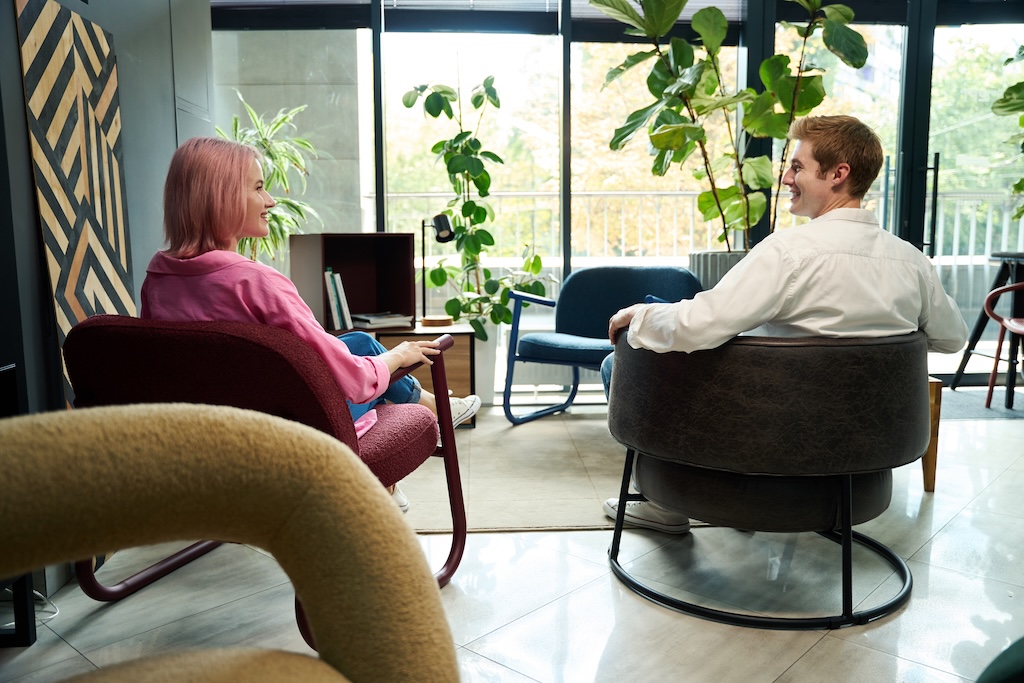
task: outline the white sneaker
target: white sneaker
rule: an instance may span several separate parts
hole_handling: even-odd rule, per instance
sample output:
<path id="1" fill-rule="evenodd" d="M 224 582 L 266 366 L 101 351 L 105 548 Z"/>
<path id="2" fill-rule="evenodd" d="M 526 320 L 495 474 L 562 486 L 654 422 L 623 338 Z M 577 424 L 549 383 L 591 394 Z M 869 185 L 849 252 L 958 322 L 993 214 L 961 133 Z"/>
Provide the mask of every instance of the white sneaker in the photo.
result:
<path id="1" fill-rule="evenodd" d="M 627 501 L 624 516 L 624 526 L 642 527 L 673 534 L 683 534 L 690 531 L 690 522 L 687 516 L 667 509 L 652 502 L 646 501 Z M 619 502 L 619 498 L 610 498 L 603 503 L 603 511 L 611 520 L 616 518 Z"/>
<path id="2" fill-rule="evenodd" d="M 475 395 L 470 395 L 464 398 L 449 396 L 449 401 L 452 415 L 453 427 L 457 427 L 477 414 L 481 406 L 481 399 Z"/>
<path id="3" fill-rule="evenodd" d="M 408 498 L 396 483 L 392 495 L 393 500 L 403 513 L 408 512 L 410 505 Z"/>

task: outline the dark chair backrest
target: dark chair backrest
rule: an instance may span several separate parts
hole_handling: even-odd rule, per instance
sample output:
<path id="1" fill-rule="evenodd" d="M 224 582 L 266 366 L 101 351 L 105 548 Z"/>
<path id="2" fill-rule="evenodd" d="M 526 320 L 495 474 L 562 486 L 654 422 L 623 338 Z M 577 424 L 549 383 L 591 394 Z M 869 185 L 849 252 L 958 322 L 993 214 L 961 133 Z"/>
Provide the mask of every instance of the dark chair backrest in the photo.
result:
<path id="1" fill-rule="evenodd" d="M 738 337 L 716 349 L 686 353 L 658 353 L 630 348 L 622 338 L 617 345 L 609 405 L 609 429 L 617 441 L 650 456 L 705 468 L 747 474 L 813 476 L 880 471 L 918 460 L 928 447 L 930 432 L 926 337 L 920 332 L 902 336 L 868 339 Z"/>
<path id="2" fill-rule="evenodd" d="M 358 453 L 359 448 L 345 395 L 318 354 L 309 345 L 287 331 L 266 325 L 230 322 L 167 322 L 100 314 L 78 323 L 68 334 L 63 347 L 65 363 L 75 395 L 74 403 L 77 408 L 105 405 L 178 402 L 222 405 L 259 411 L 306 424 L 336 437 Z"/>
<path id="3" fill-rule="evenodd" d="M 609 318 L 620 309 L 644 301 L 645 295 L 652 294 L 671 301 L 691 298 L 702 289 L 700 283 L 692 273 L 684 268 L 663 266 L 645 267 L 604 266 L 582 269 L 571 273 L 562 284 L 555 313 L 555 332 L 594 338 L 606 338 Z"/>

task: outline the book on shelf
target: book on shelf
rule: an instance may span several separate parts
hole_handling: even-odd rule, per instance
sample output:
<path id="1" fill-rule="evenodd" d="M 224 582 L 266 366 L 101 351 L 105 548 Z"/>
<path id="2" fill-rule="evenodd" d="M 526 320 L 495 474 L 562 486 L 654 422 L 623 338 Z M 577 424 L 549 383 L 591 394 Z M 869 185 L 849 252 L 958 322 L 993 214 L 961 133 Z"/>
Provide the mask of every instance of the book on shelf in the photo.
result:
<path id="1" fill-rule="evenodd" d="M 325 283 L 328 299 L 328 310 L 325 315 L 325 328 L 330 329 L 348 329 L 341 326 L 342 316 L 337 287 L 332 269 L 329 266 L 324 273 Z"/>
<path id="2" fill-rule="evenodd" d="M 338 329 L 353 329 L 354 323 L 341 277 L 340 273 L 333 273 L 340 313 Z"/>
<path id="3" fill-rule="evenodd" d="M 397 314 L 388 312 L 374 313 L 352 314 L 353 326 L 358 329 L 400 328 L 413 326 L 414 316 L 410 315 Z"/>

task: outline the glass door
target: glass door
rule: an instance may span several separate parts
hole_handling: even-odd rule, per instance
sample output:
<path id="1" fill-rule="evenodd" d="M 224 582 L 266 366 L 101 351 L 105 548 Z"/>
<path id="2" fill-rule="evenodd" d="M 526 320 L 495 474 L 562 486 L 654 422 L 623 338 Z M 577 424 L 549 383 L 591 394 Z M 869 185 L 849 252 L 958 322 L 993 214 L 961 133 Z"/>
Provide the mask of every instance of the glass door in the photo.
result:
<path id="1" fill-rule="evenodd" d="M 1018 51 L 1024 24 L 941 26 L 935 32 L 928 159 L 933 168 L 937 154 L 938 170 L 931 169 L 925 240 L 934 224 L 934 255 L 947 292 L 955 298 L 969 326 L 973 326 L 981 313 L 981 303 L 990 288 L 1000 263 L 989 258 L 997 251 L 1024 251 L 1022 220 L 1012 220 L 1013 206 L 1021 199 L 1010 195 L 1010 188 L 1023 174 L 1024 163 L 1019 146 L 1008 141 L 1019 130 L 1018 117 L 993 115 L 991 106 L 1011 84 L 1024 80 L 1024 63 L 1003 64 Z M 991 359 L 973 355 L 966 372 L 987 374 L 991 369 Z M 994 351 L 995 325 L 988 324 L 978 348 L 984 352 Z M 955 371 L 960 355 L 944 357 L 950 372 Z"/>

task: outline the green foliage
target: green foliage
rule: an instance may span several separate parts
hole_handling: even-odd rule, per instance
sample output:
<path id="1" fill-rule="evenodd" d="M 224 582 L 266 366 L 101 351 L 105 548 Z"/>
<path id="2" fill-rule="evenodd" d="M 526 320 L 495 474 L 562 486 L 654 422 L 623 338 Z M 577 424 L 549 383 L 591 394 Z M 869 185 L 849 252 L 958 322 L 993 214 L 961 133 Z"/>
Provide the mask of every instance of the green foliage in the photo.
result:
<path id="1" fill-rule="evenodd" d="M 860 68 L 866 63 L 867 49 L 864 37 L 848 26 L 855 16 L 849 7 L 839 4 L 823 6 L 820 0 L 792 0 L 808 11 L 807 24 L 785 24 L 802 38 L 799 62 L 794 66 L 787 55 L 773 55 L 762 62 L 759 69 L 762 91 L 749 87 L 734 93 L 726 87 L 719 56 L 728 27 L 727 19 L 718 7 L 705 7 L 694 14 L 690 24 L 701 40 L 698 46 L 672 37 L 665 46 L 662 41 L 678 20 L 687 0 L 643 0 L 638 11 L 626 0 L 590 0 L 591 4 L 609 16 L 632 27 L 625 32 L 646 36 L 654 49 L 634 54 L 606 73 L 605 86 L 637 66 L 655 58 L 647 77 L 647 87 L 655 101 L 630 114 L 613 135 L 609 147 L 619 151 L 641 129 L 646 130 L 653 158 L 652 174 L 664 176 L 673 165 L 681 166 L 698 150 L 700 164 L 693 174 L 709 188 L 698 197 L 698 206 L 706 221 L 721 220 L 723 227 L 718 239 L 731 251 L 730 234 L 742 235 L 745 246 L 747 232 L 768 210 L 768 200 L 762 190 L 774 188 L 773 206 L 777 206 L 789 143 L 783 147 L 777 178 L 773 181 L 771 160 L 765 156 L 748 159 L 744 153 L 750 137 L 785 139 L 792 121 L 816 108 L 826 98 L 821 70 L 807 60 L 808 40 L 820 30 L 825 47 L 851 68 Z M 723 117 L 730 141 L 726 150 L 717 153 L 708 144 L 708 131 L 714 117 Z M 737 130 L 733 133 L 735 113 L 740 106 L 744 112 Z M 773 212 L 771 230 L 776 226 Z"/>
<path id="2" fill-rule="evenodd" d="M 296 172 L 301 182 L 300 194 L 305 192 L 308 173 L 307 155 L 317 158 L 317 150 L 306 138 L 280 135 L 290 129 L 296 129 L 293 119 L 305 109 L 306 105 L 288 109 L 283 108 L 268 122 L 246 102 L 240 92 L 236 92 L 248 115 L 252 127 L 243 127 L 238 116 L 233 116 L 230 132 L 217 127 L 216 132 L 220 137 L 249 145 L 259 150 L 263 158 L 264 181 L 266 190 L 278 203 L 268 213 L 269 234 L 262 238 L 244 238 L 238 241 L 238 252 L 254 260 L 262 253 L 273 259 L 287 241 L 290 234 L 301 233 L 303 225 L 311 217 L 321 221 L 318 213 L 308 203 L 288 197 L 291 191 L 290 172 Z M 285 196 L 280 196 L 275 192 L 279 187 Z"/>
<path id="3" fill-rule="evenodd" d="M 1019 126 L 1024 130 L 1024 80 L 1008 87 L 1002 97 L 992 104 L 992 112 L 999 116 L 1019 115 Z M 1024 155 L 1024 131 L 1013 136 L 1009 142 L 1020 149 Z M 1024 176 L 1014 183 L 1010 191 L 1014 194 L 1024 194 Z M 1024 46 L 1021 46 L 1014 57 L 1008 58 L 1004 64 L 1008 65 L 1017 61 L 1024 61 Z M 1017 207 L 1013 215 L 1014 220 L 1024 217 L 1024 202 Z"/>
<path id="4" fill-rule="evenodd" d="M 448 265 L 443 258 L 428 274 L 428 287 L 450 287 L 454 295 L 445 302 L 445 312 L 456 320 L 466 317 L 480 340 L 488 340 L 484 322 L 512 324 L 512 312 L 508 305 L 510 290 L 516 290 L 545 295 L 546 289 L 541 273 L 542 260 L 529 245 L 523 250 L 523 267 L 498 276 L 484 266 L 483 259 L 489 248 L 495 245 L 494 237 L 485 226 L 495 220 L 494 208 L 484 200 L 490 193 L 491 179 L 487 164 L 504 164 L 501 156 L 484 149 L 476 135 L 488 107 L 500 108 L 500 99 L 493 85 L 493 77 L 489 76 L 471 91 L 469 103 L 478 113 L 476 129 L 466 130 L 460 89 L 440 84 L 429 84 L 417 86 L 403 95 L 403 105 L 411 109 L 422 96 L 424 113 L 436 119 L 443 115 L 457 124 L 459 130 L 453 137 L 438 141 L 430 149 L 445 166 L 454 196 L 441 213 L 448 216 L 453 227 L 455 247 L 460 254 L 460 266 Z"/>

